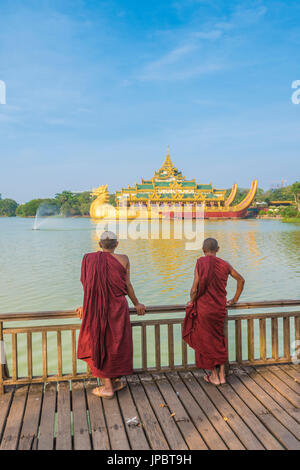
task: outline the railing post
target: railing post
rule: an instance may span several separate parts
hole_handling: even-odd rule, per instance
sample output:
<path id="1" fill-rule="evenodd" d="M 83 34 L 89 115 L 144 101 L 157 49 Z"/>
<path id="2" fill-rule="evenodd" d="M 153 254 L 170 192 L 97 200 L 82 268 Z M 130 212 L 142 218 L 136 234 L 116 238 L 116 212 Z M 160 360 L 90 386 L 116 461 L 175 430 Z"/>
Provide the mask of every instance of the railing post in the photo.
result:
<path id="1" fill-rule="evenodd" d="M 283 321 L 284 335 L 283 333 L 284 341 L 284 356 L 289 362 L 291 358 L 290 341 L 290 318 L 288 317 L 283 317 Z"/>
<path id="2" fill-rule="evenodd" d="M 227 314 L 224 325 L 224 332 L 226 340 L 228 353 L 229 353 L 229 348 L 228 331 L 228 312 Z M 229 363 L 229 356 L 228 359 L 225 365 L 225 374 L 228 375 L 229 373 L 230 366 Z"/>
<path id="3" fill-rule="evenodd" d="M 3 328 L 3 322 L 0 321 L 0 342 L 2 342 L 3 342 L 3 344 L 1 343 L 1 352 L 0 357 L 1 355 L 0 370 L 0 395 L 4 393 L 4 379 L 9 377 L 9 372 L 8 367 L 6 362 L 6 358 L 4 346 Z"/>
<path id="4" fill-rule="evenodd" d="M 1 342 L 0 344 L 1 350 L 0 357 L 1 361 L 0 362 L 0 394 L 1 396 L 4 392 L 4 386 L 3 382 L 4 376 L 4 366 L 3 362 L 5 359 L 6 358 L 2 357 L 2 351 L 4 356 L 4 347 L 2 347 L 2 343 Z M 2 342 L 3 340 L 3 322 L 0 322 L 0 341 Z"/>
<path id="5" fill-rule="evenodd" d="M 242 329 L 241 320 L 236 320 L 235 323 L 235 327 L 236 347 L 236 362 L 239 364 L 243 363 L 242 362 Z"/>
<path id="6" fill-rule="evenodd" d="M 250 363 L 254 361 L 254 319 L 252 318 L 247 320 L 247 324 L 248 342 L 248 360 Z"/>
<path id="7" fill-rule="evenodd" d="M 264 361 L 266 361 L 266 319 L 264 318 L 259 320 L 259 334 L 260 354 L 260 359 Z"/>

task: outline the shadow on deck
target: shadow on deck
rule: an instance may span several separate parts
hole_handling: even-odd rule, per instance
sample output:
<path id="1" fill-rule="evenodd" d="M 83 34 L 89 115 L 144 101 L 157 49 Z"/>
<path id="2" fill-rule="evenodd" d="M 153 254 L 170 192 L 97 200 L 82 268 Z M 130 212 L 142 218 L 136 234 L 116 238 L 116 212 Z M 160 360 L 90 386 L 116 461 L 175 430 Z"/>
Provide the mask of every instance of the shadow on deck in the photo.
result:
<path id="1" fill-rule="evenodd" d="M 123 450 L 136 449 L 170 450 L 241 449 L 295 449 L 300 450 L 300 365 L 281 365 L 254 367 L 232 368 L 226 385 L 218 387 L 205 383 L 202 377 L 205 372 L 197 370 L 182 372 L 154 373 L 144 373 L 127 378 L 128 387 L 120 392 L 111 400 L 103 400 L 90 393 L 97 382 L 93 380 L 14 386 L 8 387 L 6 393 L 0 397 L 0 449 L 73 449 L 78 450 L 101 449 Z M 127 421 L 136 417 L 136 422 L 131 424 Z"/>

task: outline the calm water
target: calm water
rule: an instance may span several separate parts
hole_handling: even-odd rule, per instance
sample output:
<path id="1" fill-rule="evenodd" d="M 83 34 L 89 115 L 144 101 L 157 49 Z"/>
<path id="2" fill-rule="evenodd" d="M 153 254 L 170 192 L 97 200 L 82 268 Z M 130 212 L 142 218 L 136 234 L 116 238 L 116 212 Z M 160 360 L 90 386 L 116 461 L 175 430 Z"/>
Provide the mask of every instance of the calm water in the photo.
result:
<path id="1" fill-rule="evenodd" d="M 9 218 L 0 218 L 0 257 L 1 261 L 0 280 L 0 313 L 64 309 L 72 309 L 82 304 L 82 288 L 79 280 L 81 260 L 84 253 L 94 251 L 98 249 L 95 225 L 90 219 L 54 219 L 43 222 L 38 231 L 32 231 L 33 219 Z M 230 262 L 247 280 L 242 300 L 267 300 L 299 297 L 300 289 L 300 226 L 295 224 L 284 224 L 278 220 L 205 221 L 205 236 L 212 236 L 218 239 L 220 246 L 219 256 Z M 147 305 L 162 304 L 183 303 L 187 300 L 192 281 L 195 262 L 201 252 L 185 250 L 185 240 L 145 240 L 127 241 L 121 240 L 118 251 L 129 255 L 131 263 L 131 277 L 139 300 Z M 229 280 L 228 291 L 229 297 L 233 295 L 235 283 Z"/>
<path id="2" fill-rule="evenodd" d="M 8 218 L 0 218 L 0 309 L 0 313 L 72 309 L 82 304 L 82 288 L 79 280 L 81 260 L 84 253 L 98 250 L 96 225 L 89 219 L 53 219 L 43 221 L 38 231 L 32 231 L 34 219 Z M 205 221 L 205 237 L 210 236 L 218 239 L 220 246 L 219 256 L 230 262 L 246 279 L 245 291 L 240 299 L 246 301 L 300 298 L 300 226 L 295 224 L 285 224 L 279 221 L 254 219 L 237 221 Z M 185 250 L 185 240 L 120 240 L 118 252 L 128 254 L 131 264 L 131 272 L 132 282 L 139 300 L 147 305 L 185 303 L 188 299 L 195 263 L 201 252 Z M 230 280 L 228 286 L 228 297 L 234 296 L 235 282 Z M 56 348 L 53 342 L 53 355 Z M 140 354 L 137 349 L 136 357 Z"/>

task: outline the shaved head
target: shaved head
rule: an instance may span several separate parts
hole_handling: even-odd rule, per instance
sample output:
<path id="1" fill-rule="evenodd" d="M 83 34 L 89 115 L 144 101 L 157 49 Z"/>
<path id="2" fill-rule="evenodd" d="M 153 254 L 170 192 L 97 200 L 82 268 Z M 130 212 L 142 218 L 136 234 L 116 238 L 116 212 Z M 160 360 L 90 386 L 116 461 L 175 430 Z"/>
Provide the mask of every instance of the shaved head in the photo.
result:
<path id="1" fill-rule="evenodd" d="M 105 249 L 115 249 L 118 244 L 117 238 L 116 234 L 110 231 L 107 231 L 103 232 L 100 238 L 100 246 Z"/>
<path id="2" fill-rule="evenodd" d="M 208 238 L 204 240 L 202 248 L 204 253 L 210 252 L 215 253 L 217 252 L 219 248 L 217 240 L 213 238 Z"/>

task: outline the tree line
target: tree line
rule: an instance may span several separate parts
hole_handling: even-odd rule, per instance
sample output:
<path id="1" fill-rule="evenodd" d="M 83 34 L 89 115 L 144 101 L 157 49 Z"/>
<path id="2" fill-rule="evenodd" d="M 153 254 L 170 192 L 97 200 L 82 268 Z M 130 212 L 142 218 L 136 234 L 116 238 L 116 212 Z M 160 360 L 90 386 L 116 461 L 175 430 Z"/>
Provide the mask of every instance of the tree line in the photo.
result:
<path id="1" fill-rule="evenodd" d="M 70 191 L 65 191 L 55 194 L 55 198 L 33 199 L 23 204 L 18 204 L 14 199 L 2 199 L 0 193 L 0 216 L 6 216 L 35 217 L 38 208 L 41 204 L 48 205 L 55 209 L 57 213 L 65 217 L 76 216 L 89 216 L 90 206 L 95 197 L 88 191 L 78 193 L 74 193 Z M 260 202 L 266 202 L 269 206 L 272 200 L 280 201 L 293 200 L 295 204 L 294 212 L 300 213 L 300 181 L 286 187 L 266 190 L 258 188 L 255 201 Z M 239 188 L 234 203 L 237 204 L 245 197 L 249 190 L 245 188 Z M 109 203 L 115 206 L 115 194 L 109 195 Z M 231 189 L 227 189 L 226 196 L 230 195 Z"/>
<path id="2" fill-rule="evenodd" d="M 7 216 L 34 217 L 40 205 L 51 208 L 51 214 L 56 213 L 66 217 L 75 216 L 88 216 L 91 203 L 95 198 L 91 196 L 90 192 L 86 191 L 81 193 L 74 193 L 70 191 L 65 191 L 56 194 L 54 198 L 41 198 L 33 199 L 23 204 L 19 204 L 15 201 L 11 199 L 2 199 L 0 194 L 0 216 Z M 110 198 L 112 203 L 114 198 Z M 47 216 L 47 213 L 43 214 Z"/>

